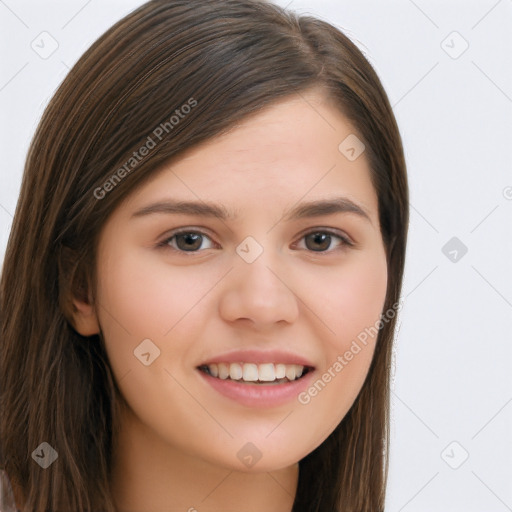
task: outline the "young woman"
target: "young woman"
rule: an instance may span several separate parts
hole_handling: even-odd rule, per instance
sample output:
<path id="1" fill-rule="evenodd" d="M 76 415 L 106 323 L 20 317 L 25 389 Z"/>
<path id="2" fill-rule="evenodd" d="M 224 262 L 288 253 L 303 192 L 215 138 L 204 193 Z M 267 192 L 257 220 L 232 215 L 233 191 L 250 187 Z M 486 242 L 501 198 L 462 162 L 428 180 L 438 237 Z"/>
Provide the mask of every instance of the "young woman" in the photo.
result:
<path id="1" fill-rule="evenodd" d="M 387 468 L 390 358 L 404 264 L 408 218 L 408 188 L 401 139 L 389 102 L 375 71 L 354 44 L 334 26 L 309 16 L 300 16 L 260 0 L 151 0 L 113 26 L 77 62 L 49 104 L 31 146 L 1 278 L 0 448 L 4 482 L 11 482 L 19 511 L 168 512 L 180 511 L 355 512 L 383 511 Z"/>

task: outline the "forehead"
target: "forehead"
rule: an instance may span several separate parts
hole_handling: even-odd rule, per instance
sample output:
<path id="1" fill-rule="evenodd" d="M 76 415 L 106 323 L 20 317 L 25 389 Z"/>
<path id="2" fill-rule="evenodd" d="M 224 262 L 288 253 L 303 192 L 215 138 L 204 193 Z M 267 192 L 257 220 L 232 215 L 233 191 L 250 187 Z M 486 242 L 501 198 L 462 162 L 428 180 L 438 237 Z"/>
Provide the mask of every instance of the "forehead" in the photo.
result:
<path id="1" fill-rule="evenodd" d="M 301 199 L 305 201 L 341 195 L 357 203 L 377 221 L 377 198 L 371 181 L 368 163 L 364 153 L 352 160 L 347 157 L 342 143 L 349 137 L 357 136 L 355 128 L 331 102 L 318 90 L 288 97 L 246 118 L 228 131 L 186 151 L 176 160 L 161 167 L 151 179 L 134 192 L 129 202 L 132 207 L 140 207 L 149 201 L 163 200 L 173 197 L 184 201 L 191 200 L 220 203 L 227 217 L 238 217 L 249 208 L 282 208 L 286 204 L 288 208 Z"/>

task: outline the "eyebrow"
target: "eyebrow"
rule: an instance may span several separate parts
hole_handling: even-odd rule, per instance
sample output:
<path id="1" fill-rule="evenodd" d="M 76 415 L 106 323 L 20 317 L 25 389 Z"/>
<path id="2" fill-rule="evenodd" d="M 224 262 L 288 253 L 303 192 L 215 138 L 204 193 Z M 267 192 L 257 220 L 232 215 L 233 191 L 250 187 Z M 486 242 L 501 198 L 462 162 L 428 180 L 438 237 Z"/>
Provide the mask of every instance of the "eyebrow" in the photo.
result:
<path id="1" fill-rule="evenodd" d="M 134 218 L 154 214 L 178 214 L 193 215 L 218 219 L 223 221 L 228 220 L 236 220 L 240 212 L 227 210 L 223 205 L 200 201 L 189 201 L 173 200 L 169 199 L 148 205 L 134 212 L 131 217 Z M 317 217 L 339 213 L 349 213 L 354 214 L 372 223 L 369 213 L 364 208 L 353 201 L 345 197 L 336 197 L 328 199 L 305 202 L 301 203 L 283 216 L 282 220 L 288 221 L 292 220 Z"/>

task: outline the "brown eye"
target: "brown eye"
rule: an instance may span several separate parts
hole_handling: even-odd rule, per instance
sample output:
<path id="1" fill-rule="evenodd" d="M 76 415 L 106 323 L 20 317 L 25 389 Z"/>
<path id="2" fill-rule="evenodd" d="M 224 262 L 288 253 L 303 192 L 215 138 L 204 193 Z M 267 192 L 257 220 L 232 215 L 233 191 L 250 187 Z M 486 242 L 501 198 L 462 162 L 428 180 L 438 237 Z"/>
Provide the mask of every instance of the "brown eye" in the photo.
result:
<path id="1" fill-rule="evenodd" d="M 328 231 L 314 231 L 304 235 L 303 239 L 305 240 L 305 248 L 310 251 L 320 253 L 325 252 L 329 253 L 334 251 L 328 249 L 331 248 L 334 241 L 338 240 L 338 248 L 342 248 L 346 246 L 352 246 L 353 244 L 346 236 Z M 333 250 L 337 248 L 335 246 Z"/>
<path id="2" fill-rule="evenodd" d="M 164 240 L 158 246 L 163 247 L 179 252 L 190 252 L 188 253 L 200 252 L 200 249 L 208 249 L 213 247 L 213 244 L 207 247 L 203 247 L 205 240 L 211 240 L 209 236 L 204 233 L 195 231 L 179 231 L 181 232 L 176 232 Z"/>
<path id="3" fill-rule="evenodd" d="M 176 244 L 180 250 L 193 251 L 199 249 L 202 243 L 202 235 L 195 233 L 185 233 L 181 234 L 175 235 L 176 240 Z"/>
<path id="4" fill-rule="evenodd" d="M 331 244 L 332 238 L 330 234 L 320 232 L 318 233 L 313 233 L 309 234 L 305 237 L 306 243 L 306 247 L 311 250 L 316 251 L 323 251 L 329 248 Z"/>

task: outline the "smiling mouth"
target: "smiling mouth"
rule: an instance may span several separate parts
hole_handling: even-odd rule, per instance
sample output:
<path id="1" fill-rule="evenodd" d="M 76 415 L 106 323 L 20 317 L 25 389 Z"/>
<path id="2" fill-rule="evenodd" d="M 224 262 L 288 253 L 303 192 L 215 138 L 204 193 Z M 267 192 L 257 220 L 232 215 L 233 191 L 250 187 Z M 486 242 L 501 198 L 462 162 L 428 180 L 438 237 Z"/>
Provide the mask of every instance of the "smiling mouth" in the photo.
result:
<path id="1" fill-rule="evenodd" d="M 314 368 L 295 364 L 281 364 L 267 363 L 263 364 L 245 363 L 213 363 L 206 365 L 201 365 L 197 369 L 210 376 L 222 380 L 229 380 L 240 383 L 256 385 L 269 385 L 284 384 L 296 381 L 302 378 Z"/>

